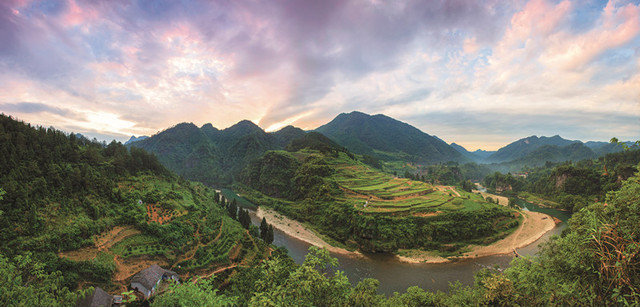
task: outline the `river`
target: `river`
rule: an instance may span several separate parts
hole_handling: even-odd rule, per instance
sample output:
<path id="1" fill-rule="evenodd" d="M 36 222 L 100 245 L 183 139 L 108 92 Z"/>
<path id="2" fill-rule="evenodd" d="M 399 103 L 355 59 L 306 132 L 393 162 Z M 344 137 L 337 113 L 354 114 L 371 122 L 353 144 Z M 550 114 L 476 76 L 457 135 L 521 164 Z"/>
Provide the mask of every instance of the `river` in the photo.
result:
<path id="1" fill-rule="evenodd" d="M 351 283 L 354 284 L 366 278 L 374 278 L 380 281 L 379 293 L 390 295 L 394 292 L 404 292 L 409 286 L 418 286 L 425 290 L 436 291 L 448 291 L 450 282 L 460 281 L 464 286 L 473 284 L 474 273 L 483 268 L 498 266 L 502 269 L 506 268 L 514 257 L 510 255 L 500 255 L 471 259 L 467 259 L 452 263 L 436 264 L 411 264 L 398 261 L 390 254 L 368 254 L 364 257 L 357 257 L 339 254 L 333 254 L 339 261 L 339 269 L 345 272 Z M 559 235 L 566 226 L 566 222 L 570 216 L 568 212 L 541 207 L 524 201 L 519 201 L 519 205 L 525 210 L 544 213 L 559 218 L 562 222 L 553 229 L 529 246 L 518 250 L 521 255 L 534 255 L 538 250 L 538 245 L 553 235 Z M 298 263 L 302 263 L 310 245 L 277 229 L 274 229 L 274 246 L 284 246 L 289 251 L 289 255 Z M 260 221 L 256 216 L 250 204 L 246 200 L 238 198 L 231 190 L 223 190 L 225 197 L 238 199 L 241 206 L 250 210 L 253 225 L 259 225 Z"/>

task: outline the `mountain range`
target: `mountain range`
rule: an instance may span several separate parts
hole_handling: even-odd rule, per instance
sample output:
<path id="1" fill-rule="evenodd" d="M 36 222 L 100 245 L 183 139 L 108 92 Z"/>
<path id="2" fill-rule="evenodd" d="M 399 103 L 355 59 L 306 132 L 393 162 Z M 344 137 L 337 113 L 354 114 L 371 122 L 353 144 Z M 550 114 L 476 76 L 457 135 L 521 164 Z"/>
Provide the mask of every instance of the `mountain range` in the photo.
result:
<path id="1" fill-rule="evenodd" d="M 356 111 L 340 114 L 327 124 L 321 126 L 313 131 L 325 136 L 352 153 L 359 154 L 372 165 L 380 165 L 376 160 L 412 162 L 418 164 L 432 164 L 453 161 L 461 163 L 472 162 L 492 165 L 495 170 L 506 171 L 517 171 L 524 166 L 538 166 L 548 161 L 557 162 L 572 160 L 592 159 L 608 153 L 621 151 L 623 146 L 604 142 L 585 142 L 564 139 L 558 135 L 550 137 L 532 136 L 518 140 L 496 151 L 477 150 L 472 153 L 456 143 L 449 144 L 410 125 L 381 114 L 371 115 Z M 132 138 L 127 142 L 127 146 L 139 147 L 157 155 L 160 162 L 168 168 L 189 179 L 215 185 L 226 185 L 232 183 L 246 165 L 270 150 L 283 150 L 293 141 L 309 134 L 298 127 L 288 126 L 276 132 L 267 133 L 251 121 L 243 120 L 228 128 L 220 130 L 207 123 L 199 128 L 191 123 L 182 123 L 149 137 Z"/>
<path id="2" fill-rule="evenodd" d="M 573 161 L 596 158 L 611 153 L 622 151 L 622 145 L 603 142 L 594 142 L 592 141 L 584 143 L 576 140 L 568 140 L 557 135 L 550 137 L 538 137 L 534 135 L 511 143 L 501 148 L 497 151 L 486 151 L 478 150 L 474 152 L 470 152 L 461 146 L 454 143 L 450 145 L 467 157 L 478 163 L 491 164 L 502 164 L 509 165 L 511 169 L 526 165 L 531 166 L 536 166 L 541 165 L 548 161 L 552 162 Z"/>
<path id="3" fill-rule="evenodd" d="M 302 137 L 305 133 L 302 129 L 289 126 L 284 128 L 277 132 L 267 133 L 251 121 L 243 120 L 228 128 L 220 130 L 207 123 L 199 128 L 191 123 L 181 123 L 144 140 L 133 142 L 127 145 L 142 148 L 157 155 L 160 162 L 177 173 L 189 179 L 203 182 L 209 184 L 230 184 L 235 176 L 239 174 L 243 167 L 269 150 L 282 149 L 294 139 Z"/>

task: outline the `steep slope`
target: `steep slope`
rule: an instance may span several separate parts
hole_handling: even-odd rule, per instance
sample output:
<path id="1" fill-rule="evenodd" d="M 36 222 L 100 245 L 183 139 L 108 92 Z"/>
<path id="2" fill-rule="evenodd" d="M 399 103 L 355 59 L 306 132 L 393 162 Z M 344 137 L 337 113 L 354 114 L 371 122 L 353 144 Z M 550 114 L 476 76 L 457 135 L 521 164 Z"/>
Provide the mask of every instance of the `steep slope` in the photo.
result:
<path id="1" fill-rule="evenodd" d="M 251 121 L 243 120 L 230 127 L 220 130 L 207 123 L 200 128 L 191 123 L 182 123 L 161 132 L 147 139 L 129 144 L 128 146 L 139 147 L 156 154 L 163 165 L 188 179 L 195 180 L 212 185 L 229 185 L 242 169 L 246 165 L 269 150 L 282 149 L 293 139 L 305 135 L 303 130 L 290 126 L 273 133 L 267 133 Z"/>
<path id="2" fill-rule="evenodd" d="M 270 151 L 246 167 L 238 186 L 243 196 L 255 204 L 269 206 L 294 219 L 308 223 L 321 233 L 340 243 L 368 252 L 393 252 L 400 248 L 416 248 L 438 250 L 448 248 L 453 251 L 478 242 L 491 242 L 503 237 L 518 226 L 518 221 L 510 209 L 487 202 L 479 195 L 461 191 L 444 192 L 427 183 L 398 177 L 372 168 L 357 160 L 357 156 L 334 144 L 321 134 L 312 132 L 288 146 L 286 151 Z"/>
<path id="3" fill-rule="evenodd" d="M 181 123 L 146 139 L 128 144 L 129 147 L 136 147 L 144 149 L 157 155 L 159 161 L 169 169 L 189 179 L 201 181 L 208 184 L 221 180 L 225 176 L 221 171 L 222 163 L 221 158 L 223 154 L 220 149 L 215 143 L 211 142 L 210 136 L 206 132 L 212 133 L 207 129 L 200 129 L 192 123 Z M 202 172 L 205 169 L 209 171 L 206 173 Z"/>
<path id="4" fill-rule="evenodd" d="M 276 138 L 277 146 L 283 148 L 286 146 L 293 140 L 303 137 L 306 134 L 305 131 L 299 128 L 289 125 L 276 132 L 270 133 Z"/>
<path id="5" fill-rule="evenodd" d="M 509 162 L 517 159 L 522 158 L 531 153 L 538 148 L 545 145 L 553 145 L 562 147 L 574 143 L 579 143 L 579 141 L 573 141 L 564 139 L 557 135 L 552 137 L 538 137 L 534 135 L 514 142 L 500 149 L 495 153 L 486 158 L 485 162 L 490 163 L 494 163 Z"/>
<path id="6" fill-rule="evenodd" d="M 380 114 L 373 116 L 355 111 L 348 114 L 343 113 L 339 115 L 330 122 L 315 130 L 330 138 L 355 153 L 371 155 L 386 160 L 404 160 L 421 163 L 431 163 L 451 161 L 467 161 L 468 159 L 443 141 L 433 136 L 429 135 L 410 125 Z"/>
<path id="7" fill-rule="evenodd" d="M 31 254 L 28 258 L 47 263 L 37 270 L 49 272 L 61 271 L 58 281 L 68 288 L 99 286 L 110 292 L 125 288 L 130 277 L 153 262 L 174 270 L 181 275 L 208 274 L 219 267 L 263 257 L 265 249 L 257 246 L 243 227 L 229 216 L 217 193 L 201 184 L 189 182 L 168 171 L 154 156 L 139 148 L 127 149 L 123 144 L 114 141 L 107 145 L 52 129 L 36 128 L 0 114 L 0 223 L 8 227 L 0 227 L 0 258 Z M 192 134 L 194 128 L 189 125 L 181 125 L 173 135 L 165 134 L 166 138 Z M 26 283 L 40 282 L 39 277 Z"/>

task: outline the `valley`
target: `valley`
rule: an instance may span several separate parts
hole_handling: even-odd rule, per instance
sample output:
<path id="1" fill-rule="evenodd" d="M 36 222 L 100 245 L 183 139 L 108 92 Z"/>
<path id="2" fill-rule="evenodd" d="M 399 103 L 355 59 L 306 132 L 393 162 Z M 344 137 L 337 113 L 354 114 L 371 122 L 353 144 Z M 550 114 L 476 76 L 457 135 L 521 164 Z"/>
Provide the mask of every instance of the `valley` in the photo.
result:
<path id="1" fill-rule="evenodd" d="M 414 292 L 406 287 L 418 285 L 431 291 L 452 289 L 447 283 L 459 280 L 470 286 L 473 274 L 502 274 L 478 269 L 498 264 L 509 267 L 514 251 L 523 256 L 540 252 L 543 257 L 556 257 L 553 251 L 537 248 L 538 243 L 568 226 L 563 223 L 556 227 L 557 217 L 566 222 L 569 212 L 603 206 L 604 193 L 624 188 L 640 160 L 639 151 L 629 150 L 576 162 L 548 162 L 542 166 L 523 168 L 521 173 L 491 173 L 490 166 L 455 162 L 428 164 L 418 156 L 410 156 L 407 151 L 385 151 L 375 146 L 375 156 L 357 153 L 316 131 L 307 132 L 291 127 L 269 134 L 246 120 L 224 130 L 182 124 L 151 137 L 131 142 L 128 148 L 116 141 L 107 145 L 51 129 L 35 128 L 2 116 L 2 130 L 6 141 L 3 180 L 0 192 L 0 219 L 12 223 L 13 229 L 3 229 L 2 261 L 19 261 L 25 254 L 61 276 L 55 287 L 80 290 L 96 285 L 111 293 L 127 293 L 132 276 L 155 263 L 176 272 L 184 280 L 202 281 L 225 291 L 215 299 L 230 295 L 246 304 L 271 291 L 257 288 L 263 282 L 279 285 L 301 274 L 312 263 L 343 269 L 350 275 L 321 275 L 333 286 L 355 291 L 373 275 L 384 282 L 380 288 L 386 294 L 407 289 L 402 297 Z M 287 273 L 277 280 L 266 281 L 263 274 L 274 267 Z M 458 296 L 420 291 L 424 295 L 445 301 Z M 568 211 L 543 208 L 534 209 L 554 215 L 528 211 L 536 206 L 523 200 Z M 220 193 L 205 184 L 229 184 Z M 169 168 L 188 167 L 188 171 L 176 176 Z M 170 291 L 150 301 L 159 302 L 175 293 Z M 440 276 L 429 283 L 420 277 L 425 274 Z M 474 182 L 486 186 L 487 192 L 474 190 Z M 159 157 L 136 146 L 142 142 Z M 398 124 L 389 118 L 374 117 L 392 125 Z M 251 218 L 243 206 L 256 209 Z M 44 145 L 51 150 L 46 154 L 39 155 Z M 403 283 L 394 278 L 392 272 L 405 279 Z M 516 260 L 513 270 L 523 270 Z"/>
<path id="2" fill-rule="evenodd" d="M 434 186 L 423 182 L 397 177 L 371 168 L 341 152 L 330 154 L 305 149 L 297 152 L 270 152 L 267 158 L 258 164 L 261 169 L 247 170 L 252 176 L 244 179 L 244 185 L 238 185 L 239 192 L 254 204 L 273 208 L 290 217 L 309 224 L 315 230 L 337 243 L 341 247 L 368 252 L 393 252 L 400 249 L 423 248 L 437 252 L 445 256 L 453 256 L 462 252 L 470 244 L 487 244 L 503 238 L 517 229 L 521 220 L 516 211 L 487 201 L 479 194 L 458 190 L 452 187 Z M 313 186 L 303 186 L 306 181 L 314 182 Z M 321 195 L 311 199 L 310 195 Z"/>

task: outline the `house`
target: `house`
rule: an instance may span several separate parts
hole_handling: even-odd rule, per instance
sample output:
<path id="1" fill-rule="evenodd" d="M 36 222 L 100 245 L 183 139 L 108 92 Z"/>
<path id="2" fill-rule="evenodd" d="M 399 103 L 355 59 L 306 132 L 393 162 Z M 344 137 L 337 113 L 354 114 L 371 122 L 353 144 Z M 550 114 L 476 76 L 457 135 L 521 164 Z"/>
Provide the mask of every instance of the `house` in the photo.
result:
<path id="1" fill-rule="evenodd" d="M 169 279 L 179 281 L 178 274 L 172 271 L 163 269 L 159 265 L 155 264 L 148 268 L 141 271 L 134 276 L 131 281 L 131 288 L 143 294 L 145 299 L 147 299 L 153 295 L 162 281 Z"/>
<path id="2" fill-rule="evenodd" d="M 113 296 L 112 296 L 97 286 L 92 293 L 89 293 L 83 298 L 77 300 L 75 306 L 78 307 L 111 307 L 113 304 Z"/>

